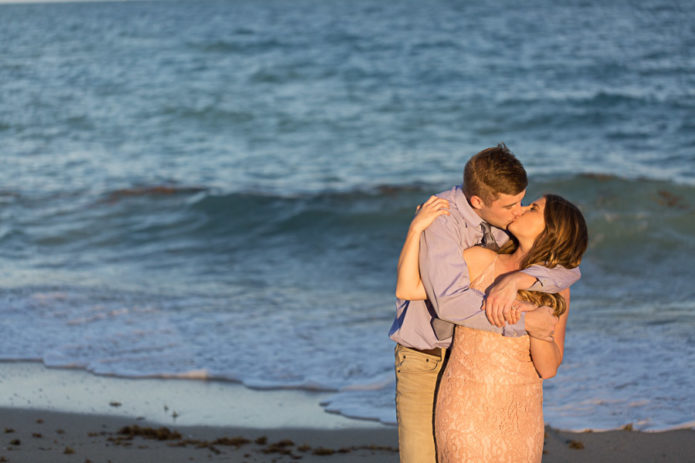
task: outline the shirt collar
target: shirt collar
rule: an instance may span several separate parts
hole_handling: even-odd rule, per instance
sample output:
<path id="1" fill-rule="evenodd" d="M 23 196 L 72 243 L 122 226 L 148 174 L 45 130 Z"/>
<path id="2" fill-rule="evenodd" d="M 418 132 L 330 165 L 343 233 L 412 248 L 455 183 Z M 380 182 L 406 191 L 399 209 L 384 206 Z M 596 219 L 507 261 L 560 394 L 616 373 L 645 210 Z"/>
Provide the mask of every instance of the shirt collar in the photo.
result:
<path id="1" fill-rule="evenodd" d="M 466 198 L 462 190 L 462 185 L 460 185 L 453 188 L 453 200 L 461 214 L 468 223 L 475 228 L 481 230 L 482 233 L 481 225 L 484 221 L 475 211 Z M 492 232 L 497 242 L 502 243 L 508 239 L 509 235 L 507 231 L 492 225 Z"/>
<path id="2" fill-rule="evenodd" d="M 462 190 L 462 185 L 455 187 L 454 195 L 454 201 L 458 209 L 466 221 L 473 226 L 479 228 L 483 221 L 483 219 L 477 214 L 473 208 L 469 203 Z"/>

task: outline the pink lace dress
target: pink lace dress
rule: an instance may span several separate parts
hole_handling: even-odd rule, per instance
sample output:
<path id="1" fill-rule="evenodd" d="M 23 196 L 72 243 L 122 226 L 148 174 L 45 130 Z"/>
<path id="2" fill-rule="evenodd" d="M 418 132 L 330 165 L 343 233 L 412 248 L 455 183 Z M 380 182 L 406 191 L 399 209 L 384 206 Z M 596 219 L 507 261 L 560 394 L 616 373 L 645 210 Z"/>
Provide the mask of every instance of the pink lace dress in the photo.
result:
<path id="1" fill-rule="evenodd" d="M 529 337 L 505 337 L 500 334 L 457 326 L 455 332 L 449 360 L 441 380 L 437 397 L 435 415 L 435 429 L 438 463 L 471 462 L 541 462 L 544 434 L 544 426 L 542 410 L 542 382 L 531 361 Z M 474 287 L 483 290 L 494 280 L 496 259 L 484 273 L 470 284 Z"/>

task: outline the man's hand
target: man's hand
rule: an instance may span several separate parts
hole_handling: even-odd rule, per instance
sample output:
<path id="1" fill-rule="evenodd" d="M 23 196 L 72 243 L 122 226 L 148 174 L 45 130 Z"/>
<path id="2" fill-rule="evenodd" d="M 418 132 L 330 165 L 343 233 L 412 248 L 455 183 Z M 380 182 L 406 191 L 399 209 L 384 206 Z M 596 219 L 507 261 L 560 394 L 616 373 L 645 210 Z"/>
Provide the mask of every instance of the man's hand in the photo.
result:
<path id="1" fill-rule="evenodd" d="M 518 291 L 516 278 L 514 277 L 515 273 L 513 273 L 503 277 L 496 283 L 490 289 L 482 309 L 485 309 L 488 320 L 494 325 L 498 327 L 504 327 L 506 319 L 510 318 L 512 306 L 516 299 L 517 291 Z"/>
<path id="2" fill-rule="evenodd" d="M 553 309 L 547 306 L 543 306 L 535 310 L 526 313 L 525 322 L 526 329 L 530 336 L 539 339 L 549 341 L 553 341 L 552 336 L 559 318 L 553 315 Z"/>
<path id="3" fill-rule="evenodd" d="M 505 319 L 508 324 L 513 325 L 519 322 L 522 313 L 531 311 L 536 309 L 539 307 L 532 303 L 524 301 L 516 300 L 513 304 L 509 316 L 506 316 Z"/>
<path id="4" fill-rule="evenodd" d="M 489 321 L 494 325 L 498 327 L 503 327 L 506 322 L 512 323 L 513 319 L 518 321 L 519 314 L 513 314 L 512 309 L 515 302 L 518 290 L 528 288 L 535 282 L 535 278 L 520 272 L 513 272 L 499 279 L 490 289 L 482 309 L 485 310 Z"/>

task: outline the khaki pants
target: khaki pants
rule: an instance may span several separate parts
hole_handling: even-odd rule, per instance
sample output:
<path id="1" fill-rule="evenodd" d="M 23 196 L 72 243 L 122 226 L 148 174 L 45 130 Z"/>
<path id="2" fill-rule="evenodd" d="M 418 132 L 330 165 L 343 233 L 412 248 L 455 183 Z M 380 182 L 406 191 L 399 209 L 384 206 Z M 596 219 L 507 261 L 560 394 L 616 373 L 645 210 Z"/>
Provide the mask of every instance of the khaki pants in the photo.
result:
<path id="1" fill-rule="evenodd" d="M 396 407 L 398 424 L 400 463 L 436 463 L 436 452 L 433 426 L 435 395 L 446 349 L 442 349 L 441 356 L 429 355 L 397 344 L 395 349 L 396 389 Z"/>

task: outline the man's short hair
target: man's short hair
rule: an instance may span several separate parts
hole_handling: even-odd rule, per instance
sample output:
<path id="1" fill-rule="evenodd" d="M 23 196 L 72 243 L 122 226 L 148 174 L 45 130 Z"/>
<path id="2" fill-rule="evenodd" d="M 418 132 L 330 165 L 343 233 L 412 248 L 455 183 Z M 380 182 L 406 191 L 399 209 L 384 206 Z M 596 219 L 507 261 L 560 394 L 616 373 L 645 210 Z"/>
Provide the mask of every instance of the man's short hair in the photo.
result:
<path id="1" fill-rule="evenodd" d="M 521 163 L 511 152 L 503 142 L 494 147 L 484 149 L 472 157 L 465 165 L 463 180 L 463 193 L 470 202 L 471 196 L 479 196 L 487 206 L 498 198 L 500 193 L 511 195 L 517 195 L 527 188 L 528 183 L 526 171 Z"/>

